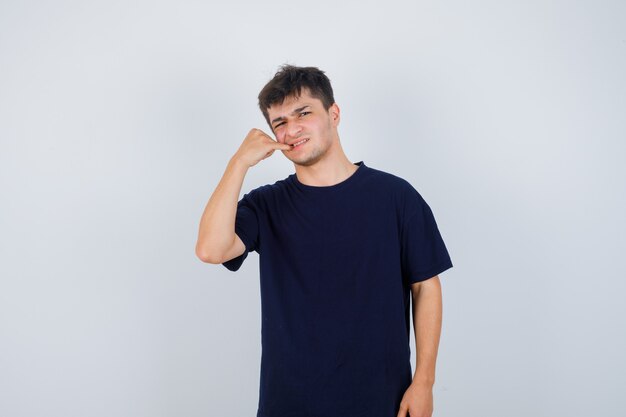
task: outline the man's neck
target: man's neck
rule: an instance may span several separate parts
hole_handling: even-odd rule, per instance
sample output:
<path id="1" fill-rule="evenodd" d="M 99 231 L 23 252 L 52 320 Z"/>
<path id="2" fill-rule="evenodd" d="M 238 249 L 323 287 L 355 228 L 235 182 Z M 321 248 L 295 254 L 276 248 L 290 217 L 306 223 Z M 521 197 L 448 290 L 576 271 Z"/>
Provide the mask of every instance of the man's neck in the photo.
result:
<path id="1" fill-rule="evenodd" d="M 331 186 L 344 181 L 352 175 L 359 167 L 353 163 L 344 155 L 336 160 L 327 159 L 321 160 L 316 164 L 309 166 L 303 166 L 295 165 L 297 178 L 300 183 L 311 186 Z"/>

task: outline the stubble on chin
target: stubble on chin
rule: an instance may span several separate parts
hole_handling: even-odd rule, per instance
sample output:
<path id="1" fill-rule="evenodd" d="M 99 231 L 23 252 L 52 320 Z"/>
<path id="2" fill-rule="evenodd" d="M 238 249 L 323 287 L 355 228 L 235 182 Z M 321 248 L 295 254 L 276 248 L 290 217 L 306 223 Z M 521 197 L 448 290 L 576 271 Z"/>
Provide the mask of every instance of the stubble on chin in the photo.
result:
<path id="1" fill-rule="evenodd" d="M 325 154 L 317 149 L 315 149 L 311 152 L 312 153 L 307 155 L 302 159 L 297 159 L 297 158 L 292 160 L 293 163 L 300 166 L 311 166 L 318 162 L 323 156 Z"/>

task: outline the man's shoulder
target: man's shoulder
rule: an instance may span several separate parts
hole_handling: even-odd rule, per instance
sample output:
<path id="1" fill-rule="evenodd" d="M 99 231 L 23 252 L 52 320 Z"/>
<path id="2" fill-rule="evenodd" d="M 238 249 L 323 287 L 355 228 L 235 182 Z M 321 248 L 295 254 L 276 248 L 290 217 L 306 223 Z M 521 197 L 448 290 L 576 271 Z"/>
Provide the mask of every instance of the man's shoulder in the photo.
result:
<path id="1" fill-rule="evenodd" d="M 373 181 L 385 187 L 389 187 L 392 189 L 407 192 L 414 188 L 409 181 L 402 177 L 396 174 L 376 168 L 373 168 L 368 166 L 370 175 L 370 181 Z"/>
<path id="2" fill-rule="evenodd" d="M 244 194 L 244 198 L 256 200 L 265 199 L 277 193 L 288 189 L 289 177 L 276 181 L 273 183 L 269 183 L 261 185 L 251 189 Z"/>
<path id="3" fill-rule="evenodd" d="M 410 194 L 414 195 L 419 194 L 414 186 L 406 179 L 394 173 L 377 168 L 374 168 L 368 165 L 362 178 L 365 181 L 359 181 L 371 192 L 375 192 L 377 189 L 388 193 L 404 195 Z M 245 197 L 259 201 L 260 200 L 283 198 L 296 191 L 296 187 L 294 183 L 293 173 L 285 178 L 274 182 L 261 185 L 248 191 L 244 196 Z"/>
<path id="4" fill-rule="evenodd" d="M 372 185 L 371 189 L 378 189 L 385 193 L 399 207 L 403 207 L 404 212 L 412 213 L 422 209 L 425 203 L 424 199 L 418 190 L 406 179 L 396 174 L 383 170 L 370 167 L 371 177 L 370 185 Z"/>

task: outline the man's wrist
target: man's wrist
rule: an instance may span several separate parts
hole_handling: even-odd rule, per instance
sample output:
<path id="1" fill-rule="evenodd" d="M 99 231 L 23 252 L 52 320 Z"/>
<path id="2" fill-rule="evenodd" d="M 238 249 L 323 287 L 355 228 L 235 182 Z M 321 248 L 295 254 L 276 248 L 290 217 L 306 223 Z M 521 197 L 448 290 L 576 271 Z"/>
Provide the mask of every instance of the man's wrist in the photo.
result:
<path id="1" fill-rule="evenodd" d="M 229 164 L 236 167 L 240 169 L 246 169 L 251 168 L 237 155 L 235 155 L 230 159 Z"/>
<path id="2" fill-rule="evenodd" d="M 414 375 L 412 382 L 412 384 L 418 386 L 426 388 L 432 388 L 435 382 L 433 378 L 427 377 L 420 375 Z"/>

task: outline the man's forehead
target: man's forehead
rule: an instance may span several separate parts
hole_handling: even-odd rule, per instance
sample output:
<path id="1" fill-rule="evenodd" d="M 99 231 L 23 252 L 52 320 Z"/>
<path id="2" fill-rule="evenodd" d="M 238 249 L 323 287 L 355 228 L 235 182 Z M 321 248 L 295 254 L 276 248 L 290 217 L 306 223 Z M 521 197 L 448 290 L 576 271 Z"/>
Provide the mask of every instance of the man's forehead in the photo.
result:
<path id="1" fill-rule="evenodd" d="M 286 99 L 280 104 L 275 104 L 271 106 L 268 110 L 269 115 L 273 118 L 278 117 L 282 117 L 286 116 L 290 114 L 296 109 L 307 105 L 314 106 L 318 100 L 321 104 L 321 100 L 320 100 L 309 95 L 307 91 L 303 90 L 300 96 L 292 95 L 284 98 Z"/>

